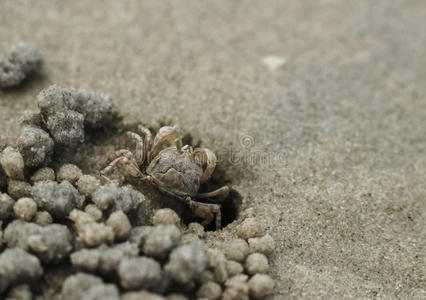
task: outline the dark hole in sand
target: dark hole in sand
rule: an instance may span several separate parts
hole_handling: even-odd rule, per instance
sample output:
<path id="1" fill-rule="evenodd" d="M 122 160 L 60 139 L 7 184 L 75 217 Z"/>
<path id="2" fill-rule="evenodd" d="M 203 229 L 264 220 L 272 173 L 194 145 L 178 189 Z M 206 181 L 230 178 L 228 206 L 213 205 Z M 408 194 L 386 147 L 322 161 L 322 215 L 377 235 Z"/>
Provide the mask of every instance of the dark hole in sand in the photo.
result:
<path id="1" fill-rule="evenodd" d="M 232 182 L 229 181 L 225 170 L 219 165 L 217 165 L 216 169 L 211 178 L 207 183 L 200 187 L 200 192 L 208 192 L 227 185 L 231 188 L 231 190 L 227 198 L 222 202 L 222 206 L 221 210 L 222 216 L 221 228 L 223 228 L 234 221 L 238 217 L 239 209 L 241 206 L 242 200 L 242 196 L 236 190 L 232 188 Z M 207 226 L 205 230 L 212 231 L 217 230 L 213 221 L 212 223 Z M 202 221 L 201 219 L 197 221 Z"/>
<path id="2" fill-rule="evenodd" d="M 222 204 L 222 210 L 221 208 L 222 216 L 221 228 L 223 228 L 234 221 L 238 217 L 238 213 L 242 198 L 241 197 L 241 196 L 237 191 L 232 189 L 229 195 Z M 208 231 L 215 231 L 216 229 L 214 222 L 210 223 L 205 229 Z"/>

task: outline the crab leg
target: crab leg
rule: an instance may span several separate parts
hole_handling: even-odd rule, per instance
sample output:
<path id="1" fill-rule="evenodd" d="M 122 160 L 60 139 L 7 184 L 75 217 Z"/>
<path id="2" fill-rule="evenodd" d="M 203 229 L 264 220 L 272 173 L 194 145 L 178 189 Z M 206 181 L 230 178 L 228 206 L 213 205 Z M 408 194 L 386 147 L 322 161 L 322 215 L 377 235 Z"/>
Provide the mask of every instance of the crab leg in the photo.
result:
<path id="1" fill-rule="evenodd" d="M 135 141 L 136 144 L 135 157 L 137 164 L 138 165 L 143 165 L 143 164 L 145 160 L 146 154 L 145 150 L 146 146 L 141 136 L 136 133 L 129 131 L 125 133 L 131 140 Z"/>
<path id="2" fill-rule="evenodd" d="M 108 174 L 115 168 L 117 164 L 122 164 L 127 172 L 131 175 L 135 177 L 143 177 L 143 175 L 138 166 L 133 155 L 130 151 L 123 149 L 116 152 L 112 155 L 112 162 L 110 162 L 108 166 L 101 171 L 101 176 L 109 180 L 106 176 Z"/>
<path id="3" fill-rule="evenodd" d="M 141 125 L 138 125 L 138 131 L 144 135 L 144 151 L 143 160 L 146 161 L 147 159 L 149 160 L 149 152 L 151 148 L 152 144 L 152 135 L 149 129 Z M 149 162 L 151 161 L 147 161 L 147 164 L 149 164 Z"/>
<path id="4" fill-rule="evenodd" d="M 214 214 L 216 214 L 216 229 L 220 229 L 221 223 L 221 206 L 218 204 L 214 204 L 198 202 L 193 200 L 189 197 L 187 199 L 186 197 L 186 202 L 194 213 L 197 216 L 204 219 L 202 223 L 203 226 L 210 224 L 214 217 Z"/>
<path id="5" fill-rule="evenodd" d="M 231 189 L 227 186 L 224 186 L 220 188 L 210 192 L 204 193 L 199 193 L 197 196 L 197 198 L 203 199 L 208 198 L 208 200 L 212 202 L 219 203 L 223 202 L 224 198 L 225 200 L 229 194 L 230 190 Z M 209 199 L 212 198 L 214 197 L 219 197 L 216 199 Z"/>
<path id="6" fill-rule="evenodd" d="M 154 139 L 154 141 L 152 149 L 150 155 L 150 160 L 157 155 L 162 145 L 166 142 L 167 142 L 171 145 L 175 145 L 178 150 L 180 151 L 182 147 L 182 143 L 176 126 L 170 127 L 172 126 L 165 126 L 161 128 L 160 128 Z"/>
<path id="7" fill-rule="evenodd" d="M 216 166 L 217 160 L 216 155 L 210 150 L 206 148 L 196 148 L 194 152 L 194 157 L 198 159 L 203 165 L 206 164 L 206 166 L 202 177 L 199 183 L 203 183 L 207 182 L 211 175 L 213 173 Z"/>
<path id="8" fill-rule="evenodd" d="M 132 152 L 126 149 L 123 149 L 116 151 L 109 156 L 108 159 L 108 160 L 112 161 L 116 159 L 116 158 L 123 157 L 121 156 L 125 157 L 130 160 L 133 164 L 137 166 L 137 163 L 134 156 Z"/>

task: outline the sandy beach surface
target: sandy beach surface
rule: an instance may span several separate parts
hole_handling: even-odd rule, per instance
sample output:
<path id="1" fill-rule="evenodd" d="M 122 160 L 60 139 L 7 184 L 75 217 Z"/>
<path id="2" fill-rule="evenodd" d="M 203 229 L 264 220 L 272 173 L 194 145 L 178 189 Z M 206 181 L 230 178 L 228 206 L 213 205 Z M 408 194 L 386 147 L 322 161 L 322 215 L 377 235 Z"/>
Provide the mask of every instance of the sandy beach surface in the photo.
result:
<path id="1" fill-rule="evenodd" d="M 20 131 L 19 118 L 23 110 L 36 108 L 36 95 L 49 85 L 99 90 L 110 94 L 116 99 L 122 119 L 119 130 L 83 145 L 72 159 L 85 173 L 96 174 L 105 165 L 106 155 L 122 144 L 122 130 L 140 123 L 155 129 L 162 124 L 178 124 L 190 142 L 211 148 L 220 157 L 215 181 L 230 184 L 235 190 L 225 215 L 228 223 L 236 216 L 236 221 L 217 233 L 210 232 L 207 239 L 212 243 L 221 243 L 235 237 L 235 225 L 247 215 L 256 215 L 276 241 L 276 249 L 270 260 L 270 274 L 278 283 L 272 299 L 425 299 L 426 208 L 426 3 L 421 0 L 399 1 L 154 1 L 51 1 L 1 0 L 0 5 L 0 48 L 2 53 L 18 41 L 25 41 L 37 47 L 45 57 L 43 74 L 29 78 L 21 87 L 0 91 L 0 139 L 13 145 Z M 147 190 L 146 197 L 158 204 L 164 196 Z"/>

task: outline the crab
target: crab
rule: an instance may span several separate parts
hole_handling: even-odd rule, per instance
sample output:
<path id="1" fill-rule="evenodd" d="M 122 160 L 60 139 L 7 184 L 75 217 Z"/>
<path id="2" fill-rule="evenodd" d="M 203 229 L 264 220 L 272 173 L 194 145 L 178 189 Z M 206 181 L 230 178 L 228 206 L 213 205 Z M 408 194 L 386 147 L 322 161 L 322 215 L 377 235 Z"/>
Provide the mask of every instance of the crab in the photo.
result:
<path id="1" fill-rule="evenodd" d="M 202 225 L 205 226 L 211 223 L 216 215 L 216 228 L 219 229 L 221 225 L 221 203 L 229 196 L 230 188 L 226 185 L 213 191 L 205 193 L 199 193 L 200 185 L 208 181 L 214 171 L 217 161 L 216 155 L 210 150 L 206 148 L 194 148 L 188 145 L 183 145 L 177 126 L 167 126 L 161 127 L 153 140 L 149 129 L 140 125 L 136 128 L 140 134 L 130 131 L 126 132 L 127 137 L 135 142 L 136 148 L 134 153 L 126 149 L 119 150 L 114 153 L 108 166 L 101 171 L 101 176 L 108 180 L 107 174 L 111 172 L 117 165 L 122 165 L 127 174 L 147 181 L 153 184 L 161 191 L 185 202 L 196 216 L 203 219 Z"/>

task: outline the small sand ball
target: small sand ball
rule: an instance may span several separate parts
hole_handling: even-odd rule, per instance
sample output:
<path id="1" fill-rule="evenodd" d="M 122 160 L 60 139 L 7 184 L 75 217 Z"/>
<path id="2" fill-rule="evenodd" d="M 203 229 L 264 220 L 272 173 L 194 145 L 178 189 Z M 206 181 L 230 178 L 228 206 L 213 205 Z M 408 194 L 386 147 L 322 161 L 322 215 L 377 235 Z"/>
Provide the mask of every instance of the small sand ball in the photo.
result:
<path id="1" fill-rule="evenodd" d="M 224 253 L 227 258 L 227 259 L 232 260 L 239 262 L 243 262 L 247 256 L 249 252 L 249 248 L 247 243 L 245 240 L 241 239 L 237 239 L 233 240 L 225 246 L 225 253 Z"/>
<path id="2" fill-rule="evenodd" d="M 188 300 L 188 299 L 185 295 L 174 293 L 167 295 L 166 300 Z"/>
<path id="3" fill-rule="evenodd" d="M 249 275 L 253 275 L 257 273 L 265 273 L 268 271 L 269 267 L 268 261 L 266 256 L 260 253 L 253 253 L 248 256 L 245 262 L 244 266 L 246 271 Z"/>
<path id="4" fill-rule="evenodd" d="M 229 277 L 230 277 L 243 273 L 244 269 L 242 265 L 236 261 L 230 260 L 228 262 L 227 260 L 226 269 Z"/>
<path id="5" fill-rule="evenodd" d="M 42 129 L 37 127 L 30 126 L 26 126 L 22 128 L 21 133 L 16 142 L 18 150 L 19 150 L 23 157 L 25 165 L 28 167 L 36 167 L 42 165 L 44 166 L 49 164 L 51 161 L 52 155 L 54 151 L 54 142 L 48 133 Z"/>
<path id="6" fill-rule="evenodd" d="M 40 181 L 49 180 L 54 181 L 55 179 L 55 173 L 53 169 L 46 167 L 45 167 L 37 170 L 31 177 L 30 181 L 33 183 Z"/>
<path id="7" fill-rule="evenodd" d="M 274 280 L 269 276 L 264 274 L 256 274 L 248 281 L 250 295 L 255 298 L 263 298 L 272 292 L 273 289 L 275 284 Z"/>
<path id="8" fill-rule="evenodd" d="M 73 221 L 78 232 L 78 236 L 80 240 L 84 242 L 85 245 L 89 247 L 93 247 L 101 244 L 105 242 L 112 242 L 114 239 L 114 232 L 112 228 L 102 223 L 96 223 L 92 216 L 87 213 L 77 209 L 73 209 L 69 215 L 69 218 Z"/>
<path id="9" fill-rule="evenodd" d="M 87 246 L 92 247 L 97 246 L 103 243 L 108 242 L 112 242 L 114 239 L 114 233 L 112 228 L 102 223 L 90 223 L 84 225 L 79 232 L 79 236 Z"/>
<path id="10" fill-rule="evenodd" d="M 112 209 L 113 211 L 118 210 L 122 210 L 126 213 L 128 212 L 137 210 L 140 205 L 145 199 L 144 195 L 138 191 L 132 188 L 127 186 L 119 187 L 113 184 L 101 186 L 96 192 L 92 194 L 92 200 L 96 206 L 100 208 L 101 210 Z"/>
<path id="11" fill-rule="evenodd" d="M 123 211 L 119 210 L 120 211 L 113 212 L 109 217 L 106 222 L 106 225 L 110 226 L 113 229 L 115 237 L 118 239 L 123 240 L 129 237 L 132 228 L 129 220 L 127 216 Z"/>
<path id="12" fill-rule="evenodd" d="M 101 186 L 101 183 L 99 179 L 93 176 L 89 175 L 82 175 L 78 180 L 76 184 L 77 186 L 78 191 L 82 194 L 87 198 L 92 196 L 91 195 Z"/>
<path id="13" fill-rule="evenodd" d="M 42 62 L 42 58 L 38 50 L 32 46 L 22 42 L 20 42 L 9 50 L 0 61 L 0 88 L 5 88 L 19 85 L 30 73 L 37 71 L 40 69 Z"/>
<path id="14" fill-rule="evenodd" d="M 28 237 L 27 241 L 29 248 L 30 249 L 34 252 L 37 253 L 46 252 L 48 249 L 45 243 L 44 243 L 42 235 L 38 234 L 33 234 Z"/>
<path id="15" fill-rule="evenodd" d="M 67 217 L 73 209 L 77 207 L 80 208 L 84 206 L 85 198 L 76 190 L 72 184 L 65 180 L 59 184 L 55 181 L 44 181 L 36 182 L 31 189 L 33 198 L 36 202 L 41 210 L 46 210 L 56 219 L 63 219 Z"/>
<path id="16" fill-rule="evenodd" d="M 160 283 L 162 274 L 161 271 L 161 265 L 156 261 L 150 258 L 146 257 L 132 257 L 130 258 L 124 258 L 120 263 L 118 270 L 118 274 L 120 279 L 120 283 L 123 288 L 128 289 L 135 289 L 140 288 L 147 289 L 151 289 L 155 287 Z"/>
<path id="17" fill-rule="evenodd" d="M 211 281 L 205 283 L 198 289 L 197 293 L 197 297 L 201 298 L 212 299 L 212 300 L 219 299 L 222 293 L 222 290 L 220 285 L 215 282 Z"/>
<path id="18" fill-rule="evenodd" d="M 156 211 L 153 217 L 153 221 L 152 222 L 154 226 L 161 224 L 166 225 L 176 225 L 180 223 L 180 219 L 178 215 L 177 215 L 175 211 L 169 208 L 164 208 Z"/>
<path id="19" fill-rule="evenodd" d="M 31 195 L 32 189 L 31 185 L 27 182 L 18 180 L 9 180 L 8 185 L 8 193 L 13 199 L 17 199 L 25 197 L 30 197 Z"/>
<path id="20" fill-rule="evenodd" d="M 30 221 L 33 218 L 37 211 L 37 205 L 35 201 L 31 198 L 21 198 L 15 202 L 13 209 L 16 217 L 17 217 L 26 221 Z"/>
<path id="21" fill-rule="evenodd" d="M 79 179 L 83 174 L 79 167 L 75 165 L 71 164 L 65 164 L 61 166 L 57 172 L 57 180 L 60 182 L 66 180 L 73 184 L 74 185 Z"/>
<path id="22" fill-rule="evenodd" d="M 38 211 L 35 216 L 34 222 L 39 225 L 42 226 L 46 226 L 52 223 L 53 221 L 52 217 L 49 212 L 45 211 Z"/>
<path id="23" fill-rule="evenodd" d="M 102 211 L 95 205 L 94 204 L 90 204 L 85 207 L 84 211 L 91 216 L 92 216 L 95 221 L 99 221 L 102 219 L 103 215 Z"/>
<path id="24" fill-rule="evenodd" d="M 264 237 L 258 238 L 251 238 L 248 240 L 250 253 L 254 253 L 256 252 L 261 253 L 267 255 L 271 254 L 275 248 L 275 242 L 273 238 L 268 234 L 267 233 Z"/>
<path id="25" fill-rule="evenodd" d="M 204 249 L 200 246 L 195 243 L 190 245 L 183 245 L 173 250 L 170 256 L 169 262 L 164 266 L 164 271 L 176 282 L 183 285 L 190 285 L 195 279 L 199 278 L 200 274 L 205 270 L 205 256 Z"/>
<path id="26" fill-rule="evenodd" d="M 43 273 L 43 269 L 38 258 L 35 256 L 30 254 L 24 250 L 15 246 L 14 248 L 8 248 L 1 253 L 0 254 L 0 294 L 7 290 L 9 286 L 13 286 L 13 284 L 18 283 L 24 281 L 30 281 L 34 279 L 39 278 Z"/>
<path id="27" fill-rule="evenodd" d="M 23 179 L 24 161 L 23 157 L 19 151 L 12 147 L 6 147 L 8 148 L 4 149 L 0 156 L 0 162 L 4 170 L 8 177 L 16 179 Z"/>
<path id="28" fill-rule="evenodd" d="M 222 300 L 248 300 L 249 298 L 249 290 L 247 282 L 248 276 L 243 274 L 232 277 L 226 281 L 225 286 L 225 290 L 223 294 L 222 295 Z"/>
<path id="29" fill-rule="evenodd" d="M 179 229 L 174 225 L 160 225 L 162 224 L 156 226 L 150 231 L 145 240 L 144 247 L 144 252 L 146 255 L 158 258 L 166 258 L 170 251 L 178 245 L 181 235 Z"/>
<path id="30" fill-rule="evenodd" d="M 200 238 L 204 238 L 206 233 L 204 227 L 199 223 L 195 222 L 188 224 L 188 233 L 192 233 L 196 235 Z"/>
<path id="31" fill-rule="evenodd" d="M 83 226 L 87 224 L 94 223 L 95 221 L 93 217 L 89 214 L 78 209 L 74 209 L 70 212 L 69 216 L 69 220 L 70 219 L 74 222 L 77 229 L 78 230 L 80 230 Z"/>
<path id="32" fill-rule="evenodd" d="M 109 95 L 98 91 L 92 91 L 71 89 L 72 96 L 75 100 L 76 104 L 76 110 L 84 115 L 84 124 L 91 129 L 97 129 L 102 128 L 111 124 L 118 114 L 118 110 L 115 104 L 115 100 Z"/>
<path id="33" fill-rule="evenodd" d="M 237 232 L 238 236 L 246 240 L 253 237 L 257 237 L 262 235 L 263 231 L 263 227 L 257 218 L 251 217 L 246 219 L 237 227 Z"/>
<path id="34" fill-rule="evenodd" d="M 208 267 L 212 269 L 213 271 L 215 281 L 219 283 L 224 283 L 228 278 L 227 270 L 226 269 L 226 265 L 227 261 L 224 255 L 220 250 L 216 249 L 212 248 L 214 249 L 207 249 L 206 251 L 207 263 Z"/>
<path id="35" fill-rule="evenodd" d="M 83 273 L 78 273 L 70 275 L 66 278 L 62 285 L 62 295 L 57 295 L 60 297 L 53 297 L 65 300 L 93 300 L 97 299 L 110 300 L 118 300 L 120 299 L 118 290 L 116 286 L 112 284 L 105 284 L 101 278 L 96 276 Z"/>

